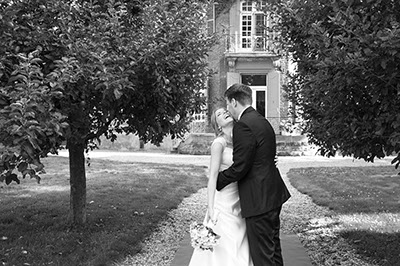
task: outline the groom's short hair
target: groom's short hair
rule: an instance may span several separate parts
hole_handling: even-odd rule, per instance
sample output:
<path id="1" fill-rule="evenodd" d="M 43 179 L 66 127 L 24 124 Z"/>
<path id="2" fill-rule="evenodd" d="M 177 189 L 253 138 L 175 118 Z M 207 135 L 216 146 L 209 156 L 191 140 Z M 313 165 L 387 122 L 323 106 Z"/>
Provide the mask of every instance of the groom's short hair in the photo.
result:
<path id="1" fill-rule="evenodd" d="M 243 84 L 237 83 L 232 85 L 224 92 L 224 97 L 230 101 L 234 99 L 240 103 L 241 105 L 252 104 L 252 89 L 248 86 Z"/>

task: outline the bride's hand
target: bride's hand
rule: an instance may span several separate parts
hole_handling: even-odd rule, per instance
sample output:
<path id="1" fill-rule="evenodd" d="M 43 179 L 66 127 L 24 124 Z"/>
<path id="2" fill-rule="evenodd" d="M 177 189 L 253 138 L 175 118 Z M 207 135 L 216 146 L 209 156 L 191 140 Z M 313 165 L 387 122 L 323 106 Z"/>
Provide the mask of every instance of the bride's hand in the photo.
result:
<path id="1" fill-rule="evenodd" d="M 217 221 L 212 218 L 216 217 L 214 215 L 214 209 L 212 208 L 208 208 L 208 210 L 206 216 L 206 223 L 207 223 L 211 222 L 214 226 L 215 225 Z"/>

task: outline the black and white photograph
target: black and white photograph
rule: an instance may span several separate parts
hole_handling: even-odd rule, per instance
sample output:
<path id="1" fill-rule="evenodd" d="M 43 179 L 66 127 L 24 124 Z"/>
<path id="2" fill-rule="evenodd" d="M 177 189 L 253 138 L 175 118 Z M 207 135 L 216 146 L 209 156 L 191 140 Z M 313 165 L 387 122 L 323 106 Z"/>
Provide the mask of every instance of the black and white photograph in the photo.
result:
<path id="1" fill-rule="evenodd" d="M 0 0 L 0 266 L 380 266 L 400 266 L 400 0 L 50 0 Z"/>

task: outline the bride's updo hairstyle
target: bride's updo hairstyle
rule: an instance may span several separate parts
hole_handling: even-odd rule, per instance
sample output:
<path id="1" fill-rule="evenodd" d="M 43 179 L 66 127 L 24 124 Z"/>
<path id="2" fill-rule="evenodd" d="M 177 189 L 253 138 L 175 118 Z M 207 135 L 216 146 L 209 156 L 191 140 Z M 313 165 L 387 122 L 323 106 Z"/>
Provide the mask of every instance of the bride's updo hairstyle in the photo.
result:
<path id="1" fill-rule="evenodd" d="M 211 125 L 213 129 L 215 134 L 217 137 L 222 135 L 223 133 L 221 129 L 217 123 L 216 118 L 216 111 L 222 108 L 225 109 L 225 107 L 219 106 L 221 107 L 216 107 L 213 111 L 210 118 Z"/>

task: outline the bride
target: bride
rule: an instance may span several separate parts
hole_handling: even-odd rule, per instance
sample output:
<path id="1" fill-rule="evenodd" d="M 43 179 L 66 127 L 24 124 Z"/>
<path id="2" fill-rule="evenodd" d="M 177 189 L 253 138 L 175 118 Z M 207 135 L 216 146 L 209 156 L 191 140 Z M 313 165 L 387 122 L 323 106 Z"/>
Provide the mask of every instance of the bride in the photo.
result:
<path id="1" fill-rule="evenodd" d="M 189 266 L 251 266 L 253 265 L 250 255 L 246 231 L 246 226 L 245 219 L 242 218 L 237 183 L 231 183 L 220 191 L 216 191 L 216 185 L 218 172 L 228 168 L 233 162 L 232 132 L 234 120 L 225 108 L 219 108 L 212 113 L 211 120 L 211 124 L 217 136 L 211 145 L 211 157 L 209 179 L 207 188 L 208 196 L 208 209 L 204 219 L 204 223 L 212 228 L 214 232 L 220 236 L 219 245 L 215 246 L 213 251 L 204 251 L 199 249 L 195 249 L 190 261 Z"/>

